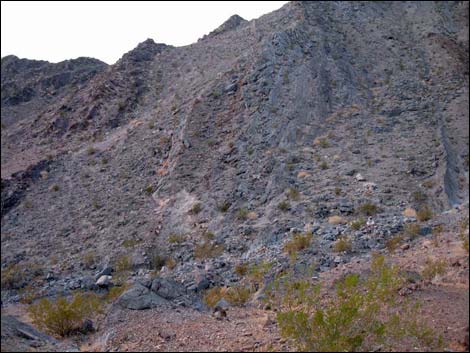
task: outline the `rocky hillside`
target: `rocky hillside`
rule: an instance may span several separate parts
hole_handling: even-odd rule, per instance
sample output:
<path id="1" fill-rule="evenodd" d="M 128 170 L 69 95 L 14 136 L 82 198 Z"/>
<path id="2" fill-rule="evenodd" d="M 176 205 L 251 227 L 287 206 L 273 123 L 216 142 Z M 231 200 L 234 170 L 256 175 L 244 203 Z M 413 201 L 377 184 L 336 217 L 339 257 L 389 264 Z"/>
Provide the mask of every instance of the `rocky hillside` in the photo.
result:
<path id="1" fill-rule="evenodd" d="M 270 276 L 292 266 L 296 272 L 315 263 L 317 272 L 325 272 L 354 258 L 385 249 L 386 242 L 419 220 L 419 235 L 428 236 L 437 221 L 423 216 L 467 207 L 469 196 L 469 89 L 468 2 L 291 2 L 279 10 L 249 22 L 236 15 L 191 46 L 173 47 L 148 39 L 111 66 L 94 59 L 80 58 L 55 64 L 7 56 L 1 61 L 1 216 L 2 274 L 13 270 L 21 275 L 1 292 L 3 302 L 14 303 L 21 299 L 25 285 L 41 297 L 94 287 L 97 274 L 109 274 L 125 261 L 130 283 L 155 272 L 156 263 L 167 261 L 159 275 L 180 285 L 183 292 L 196 293 L 213 286 L 234 285 L 242 279 L 235 269 L 242 264 L 274 263 Z M 294 265 L 284 247 L 295 233 L 313 232 L 316 242 L 299 253 Z M 338 240 L 348 238 L 349 251 L 334 251 Z"/>

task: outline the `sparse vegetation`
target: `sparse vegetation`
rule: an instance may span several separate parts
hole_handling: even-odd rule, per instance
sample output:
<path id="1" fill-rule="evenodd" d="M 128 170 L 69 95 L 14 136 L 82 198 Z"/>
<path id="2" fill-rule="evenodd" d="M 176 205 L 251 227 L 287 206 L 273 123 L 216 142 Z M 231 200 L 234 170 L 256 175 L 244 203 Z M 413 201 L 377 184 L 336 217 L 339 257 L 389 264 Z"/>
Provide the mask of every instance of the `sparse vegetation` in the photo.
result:
<path id="1" fill-rule="evenodd" d="M 312 239 L 314 235 L 310 232 L 304 235 L 300 234 L 296 234 L 294 235 L 292 240 L 288 241 L 284 246 L 284 251 L 285 251 L 290 255 L 297 252 L 305 249 L 309 247 Z"/>
<path id="2" fill-rule="evenodd" d="M 447 265 L 445 261 L 445 260 L 436 259 L 436 260 L 431 259 L 427 259 L 425 263 L 425 266 L 421 274 L 424 279 L 430 280 L 434 279 L 437 275 L 443 275 L 445 272 Z"/>
<path id="3" fill-rule="evenodd" d="M 224 299 L 231 304 L 235 306 L 242 306 L 248 301 L 250 297 L 252 292 L 251 288 L 242 286 L 236 286 L 232 287 L 215 287 L 207 290 L 204 296 L 204 302 L 211 308 L 215 307 L 218 302 L 222 299 Z"/>
<path id="4" fill-rule="evenodd" d="M 52 334 L 64 337 L 80 332 L 81 327 L 84 320 L 93 316 L 101 312 L 101 308 L 102 304 L 97 295 L 93 294 L 75 294 L 73 298 L 69 301 L 64 297 L 60 297 L 53 301 L 46 299 L 42 299 L 36 304 L 31 305 L 28 310 L 34 324 Z"/>
<path id="5" fill-rule="evenodd" d="M 168 238 L 168 242 L 171 244 L 180 244 L 184 242 L 185 238 L 183 235 L 177 234 L 170 234 Z"/>
<path id="6" fill-rule="evenodd" d="M 287 197 L 291 200 L 298 201 L 300 199 L 300 195 L 299 191 L 293 188 L 289 188 L 287 191 Z"/>
<path id="7" fill-rule="evenodd" d="M 359 230 L 366 224 L 366 220 L 362 218 L 355 220 L 350 223 L 351 229 L 355 230 Z"/>
<path id="8" fill-rule="evenodd" d="M 433 218 L 433 213 L 431 209 L 427 206 L 423 206 L 420 210 L 417 211 L 417 220 L 422 222 L 423 221 L 427 221 Z"/>
<path id="9" fill-rule="evenodd" d="M 248 272 L 249 269 L 248 264 L 244 263 L 242 263 L 237 265 L 236 264 L 234 272 L 239 276 L 241 277 L 245 276 Z"/>
<path id="10" fill-rule="evenodd" d="M 366 204 L 362 204 L 359 208 L 360 213 L 366 216 L 372 216 L 378 213 L 378 208 L 375 204 L 369 203 L 364 203 Z"/>
<path id="11" fill-rule="evenodd" d="M 329 166 L 327 162 L 326 161 L 322 161 L 320 164 L 320 166 L 319 166 L 321 170 L 325 170 L 329 168 Z"/>
<path id="12" fill-rule="evenodd" d="M 116 272 L 120 273 L 128 271 L 132 268 L 132 264 L 130 259 L 128 255 L 121 255 L 117 257 L 114 263 L 114 267 L 116 271 Z"/>
<path id="13" fill-rule="evenodd" d="M 91 146 L 87 148 L 87 153 L 88 155 L 92 155 L 96 153 L 96 149 L 93 147 Z"/>
<path id="14" fill-rule="evenodd" d="M 421 343 L 438 346 L 439 340 L 430 329 L 416 319 L 416 307 L 397 301 L 398 291 L 404 282 L 396 267 L 387 265 L 383 256 L 374 256 L 370 275 L 364 280 L 357 274 L 350 274 L 336 284 L 336 293 L 325 296 L 320 285 L 314 285 L 307 279 L 292 280 L 287 276 L 275 282 L 275 294 L 271 296 L 272 306 L 278 309 L 277 320 L 282 336 L 290 340 L 298 351 L 343 352 L 370 351 L 379 345 L 383 351 L 390 350 L 403 340 L 412 340 Z"/>
<path id="15" fill-rule="evenodd" d="M 136 246 L 136 245 L 140 243 L 140 240 L 134 239 L 127 239 L 122 242 L 122 246 L 125 248 L 132 248 Z"/>
<path id="16" fill-rule="evenodd" d="M 202 207 L 200 203 L 195 203 L 191 208 L 190 212 L 191 214 L 196 215 L 200 213 L 202 209 Z"/>
<path id="17" fill-rule="evenodd" d="M 237 219 L 240 220 L 247 220 L 248 218 L 248 213 L 249 213 L 248 209 L 244 208 L 240 208 L 237 213 Z"/>
<path id="18" fill-rule="evenodd" d="M 404 232 L 407 237 L 411 239 L 413 239 L 420 235 L 421 229 L 420 225 L 416 223 L 409 223 L 404 225 Z"/>
<path id="19" fill-rule="evenodd" d="M 230 207 L 231 205 L 231 203 L 227 201 L 222 202 L 218 207 L 218 210 L 223 213 L 226 213 Z"/>
<path id="20" fill-rule="evenodd" d="M 278 209 L 284 212 L 290 209 L 290 204 L 286 201 L 280 201 L 278 205 Z"/>
<path id="21" fill-rule="evenodd" d="M 346 236 L 341 236 L 341 237 L 337 239 L 333 246 L 333 251 L 338 252 L 348 252 L 352 250 L 352 243 L 350 239 Z"/>
<path id="22" fill-rule="evenodd" d="M 388 250 L 390 253 L 394 253 L 400 244 L 404 239 L 403 235 L 399 234 L 389 239 L 385 242 L 385 245 Z"/>
<path id="23" fill-rule="evenodd" d="M 21 288 L 24 284 L 26 277 L 23 269 L 20 265 L 14 264 L 16 265 L 11 265 L 1 270 L 1 289 L 17 289 Z"/>
<path id="24" fill-rule="evenodd" d="M 427 200 L 427 195 L 423 192 L 419 190 L 415 191 L 414 191 L 411 196 L 413 201 L 418 204 L 421 204 Z"/>
<path id="25" fill-rule="evenodd" d="M 204 241 L 203 243 L 199 244 L 197 244 L 194 250 L 194 255 L 196 259 L 203 259 L 216 257 L 222 254 L 224 249 L 222 245 L 218 245 L 208 241 Z"/>

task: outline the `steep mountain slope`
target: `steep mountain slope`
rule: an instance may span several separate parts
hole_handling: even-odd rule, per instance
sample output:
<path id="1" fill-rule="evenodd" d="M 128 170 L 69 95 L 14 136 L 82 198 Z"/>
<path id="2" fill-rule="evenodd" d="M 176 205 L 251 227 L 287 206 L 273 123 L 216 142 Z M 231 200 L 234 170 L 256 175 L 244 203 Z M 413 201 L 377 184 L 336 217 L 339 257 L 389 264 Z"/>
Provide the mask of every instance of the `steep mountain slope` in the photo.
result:
<path id="1" fill-rule="evenodd" d="M 437 212 L 468 203 L 468 2 L 292 2 L 277 11 L 249 22 L 235 16 L 193 45 L 176 48 L 146 40 L 111 67 L 92 59 L 79 59 L 56 64 L 6 57 L 2 61 L 2 269 L 17 263 L 25 270 L 25 284 L 35 277 L 28 269 L 40 267 L 42 275 L 31 283 L 44 295 L 86 286 L 95 270 L 128 255 L 134 269 L 148 269 L 156 253 L 174 258 L 177 267 L 162 274 L 180 280 L 189 290 L 199 286 L 201 273 L 214 285 L 236 283 L 239 279 L 233 268 L 241 262 L 276 261 L 273 273 L 287 267 L 288 257 L 282 247 L 295 231 L 314 231 L 317 242 L 298 257 L 298 269 L 316 262 L 318 271 L 327 270 L 357 255 L 379 249 L 410 220 L 401 214 L 407 206 L 419 209 L 426 205 Z M 211 242 L 224 249 L 219 256 L 202 260 L 195 257 L 195 249 L 211 232 Z M 332 245 L 342 235 L 351 236 L 352 254 L 333 254 Z M 354 231 L 348 222 L 371 216 L 369 224 Z M 15 300 L 16 291 L 2 291 L 2 299 Z M 363 205 L 375 205 L 379 212 L 368 212 Z M 343 218 L 337 225 L 327 218 L 336 215 Z"/>

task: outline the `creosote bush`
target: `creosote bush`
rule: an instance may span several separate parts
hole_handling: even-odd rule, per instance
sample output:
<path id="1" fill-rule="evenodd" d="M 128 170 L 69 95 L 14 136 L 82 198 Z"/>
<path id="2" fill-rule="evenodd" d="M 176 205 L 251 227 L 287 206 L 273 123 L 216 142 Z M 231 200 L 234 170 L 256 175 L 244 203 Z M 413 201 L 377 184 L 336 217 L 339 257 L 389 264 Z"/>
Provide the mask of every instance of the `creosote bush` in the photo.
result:
<path id="1" fill-rule="evenodd" d="M 299 278 L 289 274 L 279 278 L 273 284 L 273 289 L 269 293 L 269 304 L 277 310 L 277 320 L 282 337 L 290 340 L 293 346 L 299 351 L 338 352 L 373 351 L 379 347 L 383 351 L 398 349 L 402 341 L 410 342 L 414 345 L 424 344 L 428 347 L 439 347 L 440 340 L 430 329 L 416 319 L 418 307 L 399 300 L 398 292 L 405 280 L 400 275 L 397 267 L 386 264 L 383 256 L 374 255 L 370 273 L 365 279 L 356 274 L 350 274 L 337 282 L 335 291 L 327 293 L 321 286 L 312 284 L 309 276 Z"/>
<path id="2" fill-rule="evenodd" d="M 37 303 L 30 306 L 28 310 L 34 324 L 52 334 L 64 337 L 79 332 L 82 324 L 85 319 L 92 317 L 101 312 L 101 303 L 97 295 L 93 294 L 75 294 L 71 300 L 68 300 L 64 297 L 60 297 L 53 301 L 46 299 L 42 299 Z"/>
<path id="3" fill-rule="evenodd" d="M 431 280 L 438 275 L 443 275 L 445 272 L 447 265 L 445 261 L 437 259 L 435 260 L 428 258 L 425 263 L 424 269 L 423 270 L 421 274 L 424 279 Z"/>

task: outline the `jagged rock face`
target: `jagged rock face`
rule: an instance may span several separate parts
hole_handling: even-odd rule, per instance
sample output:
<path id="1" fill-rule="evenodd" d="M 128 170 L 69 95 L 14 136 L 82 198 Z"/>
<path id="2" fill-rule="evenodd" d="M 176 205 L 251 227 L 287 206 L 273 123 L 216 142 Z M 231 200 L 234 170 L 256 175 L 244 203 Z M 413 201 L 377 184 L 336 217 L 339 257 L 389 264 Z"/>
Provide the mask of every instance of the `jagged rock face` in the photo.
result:
<path id="1" fill-rule="evenodd" d="M 307 255 L 326 265 L 331 263 L 331 244 L 340 234 L 351 231 L 347 224 L 328 226 L 326 214 L 350 216 L 363 202 L 375 203 L 382 211 L 374 221 L 377 238 L 365 239 L 358 235 L 358 251 L 384 245 L 382 240 L 402 227 L 401 212 L 408 206 L 419 206 L 424 201 L 412 195 L 423 195 L 426 203 L 439 210 L 468 201 L 468 3 L 388 2 L 292 2 L 275 12 L 249 22 L 236 17 L 194 45 L 177 48 L 146 41 L 109 68 L 90 62 L 97 74 L 85 70 L 77 88 L 66 84 L 55 89 L 60 93 L 46 105 L 26 106 L 27 94 L 3 92 L 3 83 L 18 80 L 16 87 L 30 87 L 22 81 L 36 81 L 51 64 L 24 61 L 25 69 L 14 75 L 6 57 L 2 61 L 2 125 L 2 176 L 2 194 L 15 197 L 2 214 L 2 263 L 40 261 L 52 252 L 69 262 L 69 271 L 84 272 L 83 256 L 92 249 L 105 263 L 124 253 L 136 258 L 146 253 L 139 266 L 148 265 L 150 251 L 156 248 L 178 260 L 177 277 L 193 271 L 194 248 L 208 230 L 216 235 L 213 241 L 225 248 L 213 276 L 229 282 L 234 277 L 230 265 L 238 261 L 285 256 L 281 247 L 292 229 L 317 229 L 323 239 L 317 250 Z M 41 165 L 48 177 L 23 179 L 21 172 L 32 165 Z M 168 241 L 168 235 L 184 235 L 185 242 L 176 245 Z M 124 240 L 136 241 L 132 249 L 122 247 Z M 49 155 L 50 163 L 40 164 Z M 198 202 L 201 210 L 192 211 Z"/>

